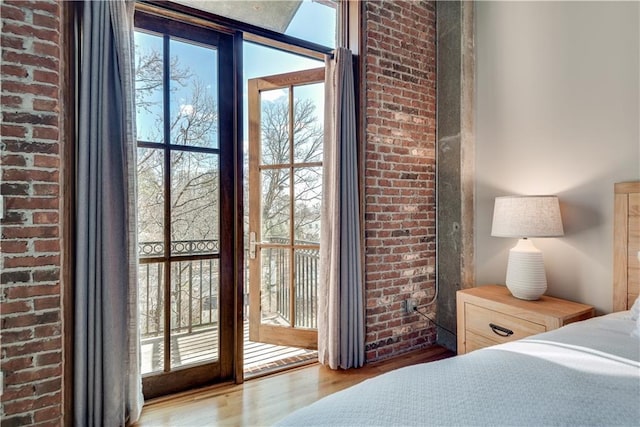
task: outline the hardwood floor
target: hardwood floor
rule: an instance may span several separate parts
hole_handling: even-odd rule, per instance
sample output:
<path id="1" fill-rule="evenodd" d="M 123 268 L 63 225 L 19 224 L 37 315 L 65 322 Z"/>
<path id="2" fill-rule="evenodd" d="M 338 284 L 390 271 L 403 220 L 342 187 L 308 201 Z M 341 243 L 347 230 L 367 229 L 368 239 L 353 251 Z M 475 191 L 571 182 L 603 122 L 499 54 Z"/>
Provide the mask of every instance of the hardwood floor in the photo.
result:
<path id="1" fill-rule="evenodd" d="M 293 411 L 309 404 L 323 397 L 380 374 L 394 369 L 419 363 L 429 362 L 453 356 L 453 352 L 438 346 L 411 352 L 385 361 L 369 364 L 362 368 L 343 371 L 334 371 L 316 364 L 269 376 L 250 380 L 241 385 L 228 385 L 194 391 L 169 398 L 159 399 L 144 406 L 141 418 L 135 425 L 139 427 L 154 426 L 266 426 L 271 425 Z"/>

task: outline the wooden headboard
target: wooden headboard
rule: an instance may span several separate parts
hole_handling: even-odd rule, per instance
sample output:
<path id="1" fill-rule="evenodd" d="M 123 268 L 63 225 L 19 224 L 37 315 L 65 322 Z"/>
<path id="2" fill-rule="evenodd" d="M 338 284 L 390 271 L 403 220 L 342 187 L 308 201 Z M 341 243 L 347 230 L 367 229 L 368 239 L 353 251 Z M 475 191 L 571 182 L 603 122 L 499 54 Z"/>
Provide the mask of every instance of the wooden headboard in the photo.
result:
<path id="1" fill-rule="evenodd" d="M 640 292 L 640 262 L 639 258 L 640 244 L 640 181 L 615 183 L 614 220 L 614 256 L 613 311 L 629 310 Z"/>

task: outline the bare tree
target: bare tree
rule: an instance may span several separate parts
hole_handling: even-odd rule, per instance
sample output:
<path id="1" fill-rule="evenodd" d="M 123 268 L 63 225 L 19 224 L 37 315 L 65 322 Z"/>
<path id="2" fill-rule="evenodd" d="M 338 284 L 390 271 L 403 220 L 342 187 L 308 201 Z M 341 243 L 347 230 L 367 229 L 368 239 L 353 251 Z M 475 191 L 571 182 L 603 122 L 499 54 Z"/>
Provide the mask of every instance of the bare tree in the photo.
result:
<path id="1" fill-rule="evenodd" d="M 289 218 L 289 194 L 290 180 L 288 168 L 266 169 L 263 177 L 262 202 L 262 218 L 265 237 L 288 236 L 288 223 L 293 219 L 295 237 L 299 240 L 318 240 L 317 229 L 314 233 L 309 226 L 318 222 L 320 213 L 321 168 L 299 168 L 293 177 L 294 193 L 294 219 Z M 290 160 L 289 119 L 288 102 L 287 98 L 279 98 L 274 101 L 265 103 L 262 110 L 261 122 L 262 138 L 262 154 L 265 164 L 288 164 Z M 293 161 L 299 164 L 318 162 L 322 160 L 323 129 L 315 114 L 315 104 L 309 99 L 295 99 L 293 105 Z"/>

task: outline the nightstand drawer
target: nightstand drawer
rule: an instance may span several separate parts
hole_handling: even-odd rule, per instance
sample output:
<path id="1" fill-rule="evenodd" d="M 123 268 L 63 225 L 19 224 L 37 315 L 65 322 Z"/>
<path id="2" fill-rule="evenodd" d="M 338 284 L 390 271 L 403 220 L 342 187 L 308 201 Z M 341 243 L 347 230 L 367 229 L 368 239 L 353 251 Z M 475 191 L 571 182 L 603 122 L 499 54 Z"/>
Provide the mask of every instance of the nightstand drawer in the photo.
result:
<path id="1" fill-rule="evenodd" d="M 552 330 L 575 321 L 587 319 L 594 315 L 594 308 L 590 306 L 543 295 L 540 299 L 535 301 L 521 300 L 513 297 L 506 287 L 497 285 L 487 285 L 458 291 L 456 295 L 457 319 L 457 346 L 458 354 L 462 354 L 478 349 L 523 338 L 539 333 Z"/>
<path id="2" fill-rule="evenodd" d="M 515 340 L 546 331 L 545 326 L 502 313 L 468 303 L 464 306 L 465 308 L 466 330 L 472 334 L 479 336 L 474 340 L 479 341 L 484 338 L 481 342 L 488 340 L 493 343 L 497 344 Z"/>

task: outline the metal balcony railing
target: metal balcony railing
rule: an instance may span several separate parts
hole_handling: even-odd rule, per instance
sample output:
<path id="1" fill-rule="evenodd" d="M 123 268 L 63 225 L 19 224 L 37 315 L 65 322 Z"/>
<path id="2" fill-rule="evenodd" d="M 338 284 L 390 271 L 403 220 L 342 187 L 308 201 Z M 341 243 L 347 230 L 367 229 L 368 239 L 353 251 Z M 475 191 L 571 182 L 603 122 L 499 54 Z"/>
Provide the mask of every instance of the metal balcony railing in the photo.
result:
<path id="1" fill-rule="evenodd" d="M 171 333 L 175 334 L 215 326 L 218 321 L 219 260 L 213 257 L 209 259 L 174 261 L 170 262 L 171 274 Z M 141 260 L 139 276 L 139 299 L 141 335 L 143 339 L 160 336 L 164 327 L 164 261 L 155 261 L 149 258 L 164 256 L 164 242 L 139 242 L 139 256 Z M 296 309 L 296 327 L 316 328 L 318 269 L 319 252 L 314 249 L 295 249 L 294 254 Z M 290 322 L 289 258 L 281 248 L 265 248 L 262 253 L 263 261 L 263 286 L 267 291 L 268 310 L 275 312 L 285 320 Z M 192 255 L 217 254 L 219 246 L 217 240 L 186 240 L 171 242 L 171 255 Z M 285 239 L 271 238 L 270 243 L 287 243 Z M 299 242 L 299 244 L 317 244 L 317 242 Z"/>

